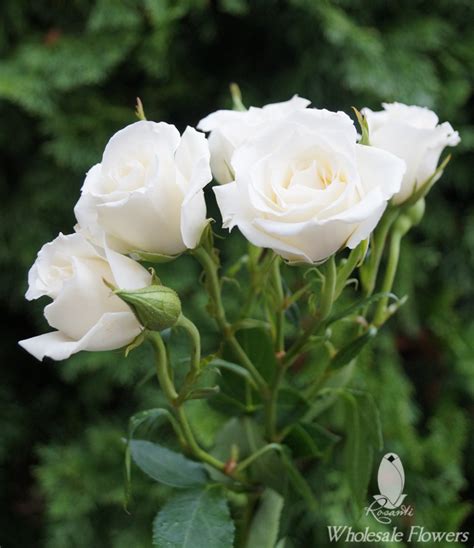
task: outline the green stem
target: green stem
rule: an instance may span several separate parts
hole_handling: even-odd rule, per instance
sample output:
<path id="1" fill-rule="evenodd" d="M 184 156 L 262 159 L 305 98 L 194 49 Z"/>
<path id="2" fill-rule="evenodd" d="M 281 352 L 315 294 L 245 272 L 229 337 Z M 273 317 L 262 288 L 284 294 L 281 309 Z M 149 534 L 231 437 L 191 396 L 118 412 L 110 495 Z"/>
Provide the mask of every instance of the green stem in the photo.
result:
<path id="1" fill-rule="evenodd" d="M 200 334 L 197 328 L 194 323 L 182 314 L 181 314 L 175 326 L 183 328 L 186 332 L 190 340 L 192 345 L 191 362 L 191 369 L 195 375 L 199 372 L 200 368 L 201 354 L 201 345 Z"/>
<path id="2" fill-rule="evenodd" d="M 284 294 L 282 284 L 280 269 L 280 264 L 281 260 L 279 256 L 275 256 L 272 265 L 272 276 L 277 296 L 276 311 L 276 334 L 275 338 L 276 346 L 276 353 L 284 351 Z"/>
<path id="3" fill-rule="evenodd" d="M 285 355 L 284 358 L 284 363 L 289 366 L 294 360 L 297 356 L 301 350 L 306 344 L 312 335 L 317 334 L 323 323 L 319 315 L 313 316 L 309 324 L 305 330 L 300 336 L 293 344 Z"/>
<path id="4" fill-rule="evenodd" d="M 270 451 L 282 451 L 282 446 L 277 443 L 271 443 L 264 446 L 239 463 L 236 468 L 236 472 L 240 473 L 241 472 L 255 461 L 266 453 Z"/>
<path id="5" fill-rule="evenodd" d="M 335 260 L 335 255 L 332 255 L 327 261 L 325 265 L 325 277 L 323 289 L 321 297 L 320 308 L 320 318 L 325 319 L 331 311 L 335 295 L 337 274 Z"/>
<path id="6" fill-rule="evenodd" d="M 225 463 L 214 457 L 205 451 L 198 445 L 190 426 L 183 407 L 181 406 L 174 409 L 181 426 L 184 437 L 190 449 L 197 458 L 222 472 L 225 472 Z"/>
<path id="7" fill-rule="evenodd" d="M 277 412 L 278 394 L 280 386 L 284 378 L 288 366 L 280 361 L 279 361 L 277 370 L 270 389 L 270 395 L 265 410 L 265 417 L 267 436 L 269 440 L 275 440 L 277 437 Z"/>
<path id="8" fill-rule="evenodd" d="M 249 258 L 248 267 L 250 278 L 250 282 L 245 302 L 244 303 L 240 314 L 240 318 L 244 318 L 250 316 L 260 293 L 265 286 L 267 276 L 270 272 L 274 258 L 274 254 L 268 250 L 263 250 L 250 244 L 248 256 Z"/>
<path id="9" fill-rule="evenodd" d="M 220 285 L 218 277 L 218 266 L 204 247 L 200 246 L 191 252 L 198 260 L 201 264 L 207 276 L 207 287 L 210 297 L 213 308 L 214 306 L 213 315 L 219 327 L 225 336 L 230 327 L 226 319 L 226 316 L 221 297 Z"/>
<path id="10" fill-rule="evenodd" d="M 268 385 L 259 372 L 255 367 L 233 334 L 227 336 L 227 341 L 234 354 L 241 364 L 241 365 L 245 367 L 253 377 L 255 382 L 259 388 L 262 393 L 264 397 L 268 394 Z"/>
<path id="11" fill-rule="evenodd" d="M 214 317 L 225 339 L 242 366 L 246 368 L 253 377 L 256 383 L 264 396 L 268 393 L 268 388 L 267 384 L 259 372 L 255 367 L 237 340 L 232 331 L 231 325 L 227 321 L 221 295 L 220 284 L 218 276 L 218 270 L 219 266 L 204 247 L 200 246 L 192 252 L 201 264 L 206 274 L 207 279 L 206 284 L 212 305 Z"/>
<path id="12" fill-rule="evenodd" d="M 178 399 L 178 395 L 168 372 L 167 357 L 165 345 L 159 332 L 153 332 L 149 331 L 147 335 L 148 339 L 152 345 L 155 353 L 155 364 L 156 372 L 160 386 L 167 399 L 173 404 Z"/>
<path id="13" fill-rule="evenodd" d="M 375 288 L 378 272 L 386 241 L 389 231 L 399 214 L 399 208 L 390 209 L 389 207 L 374 232 L 371 251 L 367 262 L 361 269 L 361 280 L 364 290 L 366 296 L 370 296 L 373 292 Z"/>
<path id="14" fill-rule="evenodd" d="M 199 447 L 193 434 L 187 418 L 184 409 L 178 400 L 178 395 L 168 372 L 168 367 L 166 349 L 161 336 L 159 332 L 148 332 L 148 338 L 152 345 L 155 353 L 155 364 L 160 385 L 167 399 L 171 405 L 180 425 L 182 434 L 187 446 L 198 459 L 208 464 L 221 471 L 225 471 L 225 463 L 217 459 Z"/>
<path id="15" fill-rule="evenodd" d="M 274 440 L 277 436 L 277 415 L 278 393 L 282 382 L 284 378 L 287 367 L 282 360 L 285 348 L 284 343 L 284 293 L 282 283 L 280 268 L 281 257 L 275 255 L 272 265 L 272 279 L 276 293 L 276 299 L 275 348 L 278 360 L 278 367 L 271 384 L 270 391 L 270 395 L 265 407 L 265 416 L 267 436 L 269 440 Z"/>
<path id="16" fill-rule="evenodd" d="M 324 324 L 324 321 L 330 314 L 335 297 L 336 287 L 336 271 L 335 258 L 333 254 L 328 260 L 325 265 L 326 269 L 319 308 L 317 315 L 313 317 L 309 325 L 306 329 L 290 348 L 284 358 L 283 363 L 287 366 L 289 366 L 309 340 L 311 336 L 317 333 Z"/>
<path id="17" fill-rule="evenodd" d="M 398 266 L 400 252 L 401 240 L 411 226 L 411 221 L 407 216 L 403 215 L 397 220 L 393 230 L 390 243 L 389 255 L 385 274 L 381 290 L 381 292 L 386 293 L 391 292 Z M 386 319 L 387 311 L 388 297 L 384 297 L 378 301 L 373 322 L 376 327 L 378 327 L 383 324 Z"/>
<path id="18" fill-rule="evenodd" d="M 348 279 L 362 258 L 364 253 L 367 248 L 366 243 L 368 241 L 362 241 L 356 248 L 351 251 L 344 264 L 340 268 L 337 274 L 336 282 L 334 299 L 336 300 L 340 295 L 343 290 Z"/>

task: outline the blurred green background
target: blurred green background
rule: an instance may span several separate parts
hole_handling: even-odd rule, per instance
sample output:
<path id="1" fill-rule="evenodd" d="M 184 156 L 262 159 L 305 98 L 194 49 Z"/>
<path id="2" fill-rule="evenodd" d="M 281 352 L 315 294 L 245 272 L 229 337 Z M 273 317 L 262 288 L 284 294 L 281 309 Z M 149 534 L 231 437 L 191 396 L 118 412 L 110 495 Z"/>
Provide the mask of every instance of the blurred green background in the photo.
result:
<path id="1" fill-rule="evenodd" d="M 0 38 L 1 264 L 0 295 L 4 319 L 1 332 L 0 541 L 2 548 L 126 547 L 150 545 L 150 521 L 158 507 L 161 493 L 137 472 L 134 479 L 135 501 L 127 514 L 123 508 L 122 441 L 130 414 L 156 405 L 156 385 L 147 381 L 147 352 L 140 350 L 126 360 L 118 353 L 77 355 L 63 363 L 39 363 L 16 346 L 16 341 L 48 330 L 41 312 L 45 302 L 26 303 L 27 271 L 40 247 L 60 232 L 72 232 L 73 210 L 86 170 L 100 160 L 103 147 L 113 132 L 134 120 L 135 96 L 141 96 L 149 119 L 173 122 L 182 130 L 213 110 L 230 107 L 228 83 L 238 81 L 246 104 L 258 106 L 298 94 L 311 100 L 316 107 L 347 110 L 352 106 L 378 108 L 382 101 L 398 101 L 430 107 L 459 130 L 462 139 L 442 180 L 431 193 L 424 222 L 405 243 L 396 292 L 411 298 L 359 366 L 359 382 L 371 389 L 381 408 L 387 450 L 398 451 L 405 465 L 410 503 L 415 503 L 418 522 L 433 530 L 473 529 L 470 505 L 474 475 L 474 320 L 473 309 L 474 221 L 472 170 L 474 127 L 472 91 L 474 68 L 474 4 L 469 0 L 340 0 L 332 2 L 313 0 L 182 0 L 95 0 L 2 0 Z M 325 546 L 327 523 L 345 523 L 348 494 L 340 480 L 343 472 L 331 462 L 321 465 L 321 500 L 320 531 L 307 546 Z M 206 320 L 203 293 L 197 290 L 198 268 L 185 258 L 179 266 L 163 268 L 163 280 L 181 291 L 191 315 L 200 318 L 212 336 L 212 325 Z M 223 260 L 232 256 L 234 248 L 226 247 Z"/>

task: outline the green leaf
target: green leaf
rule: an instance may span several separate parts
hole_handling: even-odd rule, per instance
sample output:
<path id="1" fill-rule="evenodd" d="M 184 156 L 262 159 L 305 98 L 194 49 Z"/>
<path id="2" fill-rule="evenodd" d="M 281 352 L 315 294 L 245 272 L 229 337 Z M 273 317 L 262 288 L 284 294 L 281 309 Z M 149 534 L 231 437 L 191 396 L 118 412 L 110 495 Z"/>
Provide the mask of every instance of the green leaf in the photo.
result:
<path id="1" fill-rule="evenodd" d="M 340 349 L 331 361 L 330 368 L 335 369 L 340 368 L 349 363 L 358 356 L 366 344 L 374 338 L 377 333 L 377 329 L 374 327 L 370 327 L 365 333 L 357 337 L 347 344 L 347 345 Z"/>
<path id="2" fill-rule="evenodd" d="M 286 298 L 290 304 L 285 311 L 285 318 L 293 325 L 298 328 L 300 324 L 301 316 L 301 311 L 297 301 L 308 291 L 309 287 L 305 285 L 297 291 L 292 292 L 289 287 L 284 277 L 282 277 L 282 282 Z"/>
<path id="3" fill-rule="evenodd" d="M 249 468 L 252 479 L 268 486 L 282 493 L 287 485 L 287 478 L 284 472 L 284 466 L 280 457 L 274 452 L 269 452 L 253 462 Z M 267 444 L 263 434 L 263 429 L 258 421 L 245 416 L 241 421 L 249 449 L 249 453 L 254 453 Z"/>
<path id="4" fill-rule="evenodd" d="M 222 428 L 227 421 L 227 417 L 219 412 L 210 405 L 210 400 L 204 400 L 189 400 L 187 403 L 188 420 L 192 430 L 199 444 L 207 449 L 213 446 L 217 434 Z"/>
<path id="5" fill-rule="evenodd" d="M 352 107 L 356 115 L 361 131 L 361 138 L 359 142 L 361 145 L 370 146 L 369 131 L 368 123 L 366 118 L 359 110 L 354 107 Z"/>
<path id="6" fill-rule="evenodd" d="M 131 351 L 139 347 L 146 339 L 145 331 L 141 331 L 139 335 L 130 343 L 126 346 L 124 351 L 125 357 L 128 357 Z"/>
<path id="7" fill-rule="evenodd" d="M 242 374 L 241 370 L 234 367 L 232 369 L 225 365 L 220 368 L 221 375 L 218 381 L 222 393 L 212 399 L 212 405 L 228 414 L 248 411 L 246 404 L 252 400 L 259 401 L 259 395 L 257 391 L 249 389 L 249 382 L 251 387 L 252 382 L 248 380 L 246 375 Z M 273 348 L 273 342 L 267 330 L 260 328 L 252 328 L 239 331 L 235 336 L 249 358 L 265 379 L 270 382 L 277 367 L 277 363 Z M 225 344 L 223 355 L 223 362 L 234 363 L 235 356 L 231 348 Z M 236 372 L 241 378 L 236 378 Z"/>
<path id="8" fill-rule="evenodd" d="M 175 420 L 168 410 L 163 408 L 153 408 L 155 409 L 146 410 L 138 413 L 132 416 L 129 420 L 129 439 L 132 439 L 135 433 L 139 426 L 143 424 L 147 424 L 148 426 L 162 423 L 161 419 L 165 419 L 172 423 L 175 427 Z"/>
<path id="9" fill-rule="evenodd" d="M 125 468 L 125 483 L 124 487 L 125 495 L 125 507 L 127 507 L 131 498 L 131 452 L 130 443 L 137 429 L 142 425 L 150 427 L 163 424 L 161 419 L 167 419 L 173 426 L 176 432 L 180 433 L 180 426 L 168 410 L 161 408 L 156 408 L 154 409 L 146 410 L 133 415 L 129 420 L 129 427 L 128 438 L 126 447 L 124 464 Z"/>
<path id="10" fill-rule="evenodd" d="M 237 333 L 236 337 L 249 358 L 257 369 L 267 381 L 271 381 L 274 373 L 278 366 L 273 346 L 273 342 L 268 331 L 261 328 L 255 328 L 251 329 L 247 329 Z"/>
<path id="11" fill-rule="evenodd" d="M 222 382 L 221 380 L 220 387 L 220 392 L 216 394 L 213 398 L 209 399 L 210 405 L 217 411 L 228 416 L 241 415 L 247 412 L 247 407 L 239 398 L 231 396 L 226 393 L 223 388 Z"/>
<path id="12" fill-rule="evenodd" d="M 211 452 L 212 455 L 226 462 L 230 458 L 233 445 L 237 448 L 239 461 L 248 456 L 253 451 L 250 447 L 248 438 L 244 424 L 244 419 L 233 417 L 226 422 L 216 435 L 215 444 Z"/>
<path id="13" fill-rule="evenodd" d="M 224 461 L 228 460 L 232 453 L 233 449 L 237 450 L 238 460 L 240 462 L 268 444 L 263 435 L 261 426 L 253 419 L 249 417 L 233 417 L 226 423 L 216 436 L 216 442 L 211 452 L 212 455 Z M 287 479 L 284 471 L 284 467 L 278 455 L 273 452 L 268 452 L 257 459 L 249 466 L 247 470 L 251 480 L 264 484 L 280 492 L 285 488 Z M 211 471 L 212 478 L 218 478 L 218 473 Z"/>
<path id="14" fill-rule="evenodd" d="M 206 365 L 206 368 L 214 368 L 219 370 L 224 369 L 232 372 L 247 380 L 252 386 L 256 388 L 255 382 L 254 381 L 248 370 L 237 364 L 221 359 L 214 359 Z"/>
<path id="15" fill-rule="evenodd" d="M 288 451 L 281 452 L 281 457 L 287 472 L 290 482 L 295 490 L 301 495 L 306 502 L 310 511 L 314 513 L 317 509 L 318 504 L 311 489 L 303 476 L 294 463 Z"/>
<path id="16" fill-rule="evenodd" d="M 280 539 L 276 545 L 275 544 L 275 548 L 293 548 L 294 546 L 293 542 L 288 538 L 290 537 L 285 537 L 281 539 Z"/>
<path id="17" fill-rule="evenodd" d="M 216 396 L 220 390 L 218 386 L 211 386 L 213 387 L 198 388 L 190 391 L 186 398 L 187 400 L 200 399 L 207 399 Z"/>
<path id="18" fill-rule="evenodd" d="M 285 439 L 285 443 L 291 447 L 293 454 L 299 457 L 315 457 L 319 458 L 325 456 L 336 443 L 342 438 L 319 425 L 314 423 L 299 423 L 293 427 Z"/>
<path id="19" fill-rule="evenodd" d="M 253 519 L 250 529 L 247 541 L 246 548 L 274 548 L 278 538 L 280 518 L 284 503 L 283 497 L 273 490 L 268 488 L 262 493 L 260 504 Z"/>
<path id="20" fill-rule="evenodd" d="M 327 326 L 341 319 L 352 315 L 362 308 L 380 300 L 384 298 L 388 298 L 399 302 L 399 298 L 395 294 L 388 292 L 380 292 L 372 295 L 363 299 L 359 300 L 354 304 L 346 308 L 339 312 L 332 314 L 325 322 Z"/>
<path id="21" fill-rule="evenodd" d="M 167 485 L 179 488 L 190 488 L 207 483 L 207 475 L 204 467 L 199 463 L 189 460 L 182 455 L 157 444 L 143 440 L 131 440 L 130 447 L 132 458 L 139 468 L 153 479 Z"/>
<path id="22" fill-rule="evenodd" d="M 226 500 L 220 489 L 219 488 L 196 489 L 179 493 L 165 504 L 156 517 L 153 523 L 153 545 L 163 548 L 229 548 L 233 545 L 234 533 L 234 525 L 231 519 Z"/>
<path id="23" fill-rule="evenodd" d="M 263 329 L 270 333 L 271 331 L 271 326 L 267 321 L 250 318 L 245 318 L 234 323 L 233 324 L 233 329 L 235 333 L 241 330 L 258 328 Z"/>
<path id="24" fill-rule="evenodd" d="M 287 387 L 280 390 L 278 395 L 277 418 L 277 423 L 279 429 L 293 424 L 297 422 L 306 414 L 310 407 L 310 403 L 303 397 L 299 391 L 293 388 Z"/>
<path id="25" fill-rule="evenodd" d="M 366 417 L 362 414 L 356 398 L 351 394 L 345 391 L 344 395 L 347 403 L 346 412 L 346 422 L 348 427 L 347 434 L 346 443 L 344 451 L 348 481 L 352 494 L 352 499 L 357 515 L 364 505 L 366 498 L 369 481 L 372 468 L 373 456 L 374 451 L 367 432 L 368 425 L 366 421 Z"/>
<path id="26" fill-rule="evenodd" d="M 316 399 L 311 403 L 311 408 L 305 417 L 305 422 L 310 422 L 329 408 L 337 401 L 345 387 L 351 382 L 356 364 L 355 359 L 346 365 L 338 369 L 333 370 L 324 384 L 316 395 Z"/>
<path id="27" fill-rule="evenodd" d="M 357 399 L 359 403 L 359 409 L 364 427 L 368 435 L 369 439 L 375 450 L 380 451 L 383 449 L 383 437 L 381 420 L 379 411 L 375 403 L 373 396 L 368 392 L 363 391 L 349 390 Z"/>

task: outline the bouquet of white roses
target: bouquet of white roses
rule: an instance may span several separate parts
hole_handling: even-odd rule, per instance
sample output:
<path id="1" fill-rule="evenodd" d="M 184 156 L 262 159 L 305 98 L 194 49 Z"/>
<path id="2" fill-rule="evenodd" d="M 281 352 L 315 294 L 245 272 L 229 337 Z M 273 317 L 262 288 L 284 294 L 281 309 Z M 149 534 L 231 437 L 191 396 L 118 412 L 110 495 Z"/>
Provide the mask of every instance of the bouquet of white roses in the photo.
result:
<path id="1" fill-rule="evenodd" d="M 439 162 L 444 147 L 457 145 L 459 137 L 448 122 L 439 125 L 437 116 L 426 108 L 386 103 L 383 111 L 355 110 L 361 135 L 347 113 L 309 108 L 309 101 L 296 96 L 286 102 L 246 110 L 234 88 L 235 110 L 213 112 L 197 125 L 207 135 L 189 127 L 181 135 L 173 125 L 146 120 L 139 102 L 139 121 L 117 132 L 106 145 L 101 162 L 89 169 L 75 211 L 78 223 L 73 234 L 61 235 L 41 249 L 29 275 L 28 299 L 51 298 L 43 313 L 54 331 L 19 342 L 34 357 L 62 360 L 82 350 L 94 351 L 124 348 L 126 354 L 146 341 L 153 347 L 153 364 L 166 405 L 137 413 L 131 418 L 125 452 L 128 494 L 132 461 L 154 480 L 171 487 L 153 525 L 153 544 L 164 547 L 283 547 L 301 517 L 317 512 L 318 495 L 305 472 L 341 444 L 348 460 L 347 479 L 355 511 L 362 506 L 371 470 L 371 457 L 382 445 L 377 413 L 370 393 L 350 388 L 350 379 L 359 354 L 404 301 L 392 293 L 402 237 L 423 218 L 426 194 L 441 175 L 449 157 Z M 209 302 L 208 310 L 219 328 L 221 343 L 203 355 L 200 328 L 184 315 L 179 294 L 159 281 L 160 265 L 188 253 L 200 263 Z M 214 190 L 224 229 L 237 227 L 247 241 L 247 252 L 223 272 L 206 208 L 204 188 L 215 178 Z M 347 410 L 345 431 L 337 435 L 321 424 L 321 414 L 342 400 Z M 201 402 L 200 414 L 220 412 L 213 439 L 202 439 L 193 412 L 196 400 Z M 174 430 L 175 444 L 139 438 L 143 424 L 166 424 Z M 222 290 L 225 280 L 237 283 L 242 300 L 240 310 L 231 312 Z M 187 356 L 178 360 L 169 351 L 170 334 L 176 331 Z"/>

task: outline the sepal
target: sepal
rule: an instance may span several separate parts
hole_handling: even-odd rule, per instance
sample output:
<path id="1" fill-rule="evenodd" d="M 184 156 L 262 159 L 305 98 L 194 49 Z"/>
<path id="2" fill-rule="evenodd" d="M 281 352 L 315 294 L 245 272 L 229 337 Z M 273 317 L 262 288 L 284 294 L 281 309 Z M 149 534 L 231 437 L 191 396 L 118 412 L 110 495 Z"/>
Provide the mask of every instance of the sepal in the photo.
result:
<path id="1" fill-rule="evenodd" d="M 147 287 L 133 291 L 121 290 L 115 290 L 114 293 L 126 303 L 129 305 L 139 322 L 147 329 L 154 331 L 160 331 L 174 326 L 177 322 L 181 314 L 181 302 L 176 292 L 171 288 L 161 285 L 151 285 Z"/>

